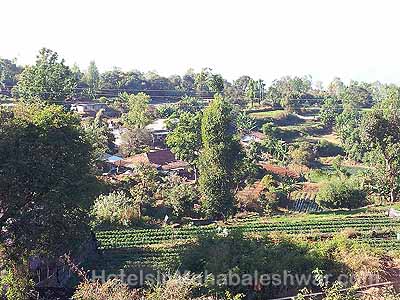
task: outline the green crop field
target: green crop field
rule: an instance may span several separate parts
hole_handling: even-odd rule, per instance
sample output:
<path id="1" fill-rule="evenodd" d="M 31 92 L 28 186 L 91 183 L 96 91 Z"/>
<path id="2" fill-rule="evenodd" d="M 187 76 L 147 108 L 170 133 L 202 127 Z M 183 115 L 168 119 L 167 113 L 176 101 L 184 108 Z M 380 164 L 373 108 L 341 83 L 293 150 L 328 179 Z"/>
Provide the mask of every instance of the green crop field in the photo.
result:
<path id="1" fill-rule="evenodd" d="M 184 252 L 186 247 L 192 244 L 200 237 L 221 233 L 224 229 L 228 232 L 233 231 L 243 233 L 244 235 L 255 234 L 265 235 L 273 233 L 280 233 L 290 235 L 311 235 L 317 238 L 320 236 L 325 238 L 349 228 L 357 232 L 357 241 L 364 242 L 379 249 L 392 250 L 400 249 L 400 242 L 396 240 L 396 234 L 400 227 L 400 221 L 387 217 L 383 212 L 375 213 L 348 215 L 329 215 L 325 217 L 323 215 L 313 218 L 278 218 L 270 220 L 262 218 L 254 218 L 229 223 L 222 226 L 216 224 L 205 226 L 188 226 L 183 228 L 105 230 L 96 232 L 98 247 L 103 253 L 103 267 L 108 270 L 149 268 L 150 269 L 162 269 L 168 266 L 179 264 L 180 255 Z M 385 238 L 372 238 L 374 232 L 385 232 Z"/>

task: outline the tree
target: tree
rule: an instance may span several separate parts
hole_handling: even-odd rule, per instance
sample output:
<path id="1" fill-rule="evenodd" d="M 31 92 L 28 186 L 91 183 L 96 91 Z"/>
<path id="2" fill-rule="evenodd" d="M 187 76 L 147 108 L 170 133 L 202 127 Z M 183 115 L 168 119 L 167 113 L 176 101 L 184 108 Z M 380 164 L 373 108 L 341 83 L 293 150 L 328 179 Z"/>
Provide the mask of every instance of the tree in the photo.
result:
<path id="1" fill-rule="evenodd" d="M 174 117 L 178 117 L 183 113 L 190 113 L 194 114 L 201 111 L 204 105 L 200 102 L 198 98 L 193 97 L 189 96 L 184 96 L 176 105 L 176 111 L 174 115 Z"/>
<path id="2" fill-rule="evenodd" d="M 100 82 L 100 74 L 98 69 L 94 61 L 91 61 L 87 70 L 84 76 L 84 81 L 88 86 L 88 94 L 93 100 L 96 96 L 95 92 L 98 90 Z"/>
<path id="3" fill-rule="evenodd" d="M 224 81 L 221 75 L 219 74 L 209 74 L 208 78 L 207 79 L 207 85 L 210 91 L 214 93 L 215 94 L 222 94 L 224 90 Z"/>
<path id="4" fill-rule="evenodd" d="M 166 139 L 166 144 L 177 157 L 177 158 L 187 162 L 191 164 L 195 169 L 195 174 L 197 174 L 197 168 L 196 166 L 199 153 L 202 144 L 201 139 L 201 123 L 202 115 L 200 112 L 195 114 L 187 113 L 183 113 L 180 115 L 179 122 L 171 133 L 169 133 Z"/>
<path id="5" fill-rule="evenodd" d="M 286 76 L 278 80 L 274 80 L 272 84 L 269 88 L 268 93 L 269 97 L 275 105 L 278 103 L 287 110 L 291 110 L 295 108 L 299 105 L 298 100 L 307 95 L 310 90 L 312 85 L 310 76 L 298 77 L 294 77 Z"/>
<path id="6" fill-rule="evenodd" d="M 260 105 L 262 100 L 264 100 L 265 90 L 265 84 L 263 80 L 261 79 L 260 78 L 257 82 L 257 86 L 258 100 L 258 104 Z"/>
<path id="7" fill-rule="evenodd" d="M 121 135 L 122 143 L 120 149 L 121 153 L 125 156 L 130 156 L 135 154 L 142 153 L 149 149 L 152 144 L 153 139 L 151 133 L 147 129 L 143 128 L 130 128 L 125 132 Z"/>
<path id="8" fill-rule="evenodd" d="M 245 112 L 238 112 L 236 116 L 236 128 L 238 132 L 242 134 L 244 133 L 248 133 L 253 130 L 256 126 L 256 123 L 254 119 L 250 115 Z"/>
<path id="9" fill-rule="evenodd" d="M 231 106 L 220 96 L 216 96 L 209 106 L 205 109 L 202 121 L 202 139 L 203 147 L 199 157 L 200 169 L 200 190 L 202 194 L 202 204 L 206 215 L 210 217 L 215 217 L 219 215 L 226 216 L 232 213 L 234 205 L 233 191 L 232 190 L 234 186 L 233 175 L 235 168 L 236 157 L 238 156 L 240 147 L 237 141 L 233 137 L 232 125 L 233 119 Z"/>
<path id="10" fill-rule="evenodd" d="M 43 48 L 39 53 L 35 65 L 26 67 L 19 76 L 18 83 L 14 90 L 18 97 L 26 101 L 44 100 L 50 103 L 62 102 L 73 95 L 73 92 L 77 82 L 75 77 L 68 66 L 65 65 L 63 59 L 59 60 L 58 54 L 49 49 Z"/>
<path id="11" fill-rule="evenodd" d="M 302 143 L 295 144 L 289 148 L 289 155 L 292 161 L 293 162 L 302 165 L 309 166 L 310 164 L 313 160 L 315 155 L 311 144 L 307 142 L 300 142 Z"/>
<path id="12" fill-rule="evenodd" d="M 356 183 L 351 180 L 347 179 L 348 180 L 332 180 L 325 184 L 320 190 L 317 195 L 317 199 L 318 203 L 324 207 L 334 209 L 340 208 L 344 208 L 351 209 L 358 208 L 366 204 L 366 194 L 364 190 Z"/>
<path id="13" fill-rule="evenodd" d="M 151 118 L 150 114 L 149 109 L 150 96 L 144 93 L 140 92 L 141 93 L 128 95 L 127 93 L 124 93 L 120 96 L 127 99 L 128 111 L 126 114 L 123 114 L 122 118 L 126 127 L 133 128 L 143 128 L 151 122 Z"/>
<path id="14" fill-rule="evenodd" d="M 350 109 L 358 108 L 367 106 L 371 102 L 372 98 L 371 95 L 365 84 L 361 84 L 355 81 L 351 81 L 349 85 L 350 86 L 345 87 L 341 93 L 340 96 L 342 99 L 344 107 Z"/>
<path id="15" fill-rule="evenodd" d="M 207 88 L 207 81 L 211 73 L 211 69 L 209 68 L 203 68 L 200 72 L 195 75 L 195 86 L 198 93 L 199 93 L 200 97 L 202 96 L 204 91 L 208 92 L 206 88 Z"/>
<path id="16" fill-rule="evenodd" d="M 325 127 L 331 127 L 334 125 L 336 118 L 340 113 L 340 109 L 339 102 L 336 98 L 327 97 L 329 98 L 324 99 L 319 115 L 321 121 Z"/>
<path id="17" fill-rule="evenodd" d="M 154 195 L 157 190 L 159 185 L 158 180 L 158 173 L 156 169 L 151 166 L 146 165 L 142 165 L 137 168 L 135 175 L 132 179 L 133 179 L 133 186 L 129 190 L 130 194 L 132 198 L 138 213 L 138 218 L 141 219 L 142 215 L 143 207 L 147 205 L 151 205 L 154 201 Z"/>
<path id="18" fill-rule="evenodd" d="M 337 116 L 335 122 L 335 131 L 337 132 L 342 144 L 344 150 L 349 158 L 357 160 L 361 160 L 364 154 L 364 148 L 362 142 L 361 144 L 360 129 L 361 115 L 359 111 L 352 109 L 345 109 L 342 113 Z"/>
<path id="19" fill-rule="evenodd" d="M 337 77 L 336 77 L 329 83 L 328 88 L 328 92 L 331 97 L 336 99 L 340 98 L 341 95 L 345 88 L 345 86 L 341 79 Z"/>
<path id="20" fill-rule="evenodd" d="M 188 217 L 193 215 L 194 204 L 198 202 L 198 191 L 195 185 L 190 184 L 186 183 L 180 183 L 173 186 L 168 190 L 166 202 L 167 205 L 172 208 L 173 214 L 175 218 L 180 219 L 183 217 Z"/>
<path id="21" fill-rule="evenodd" d="M 107 123 L 103 120 L 103 116 L 104 110 L 99 110 L 94 119 L 88 119 L 83 122 L 83 127 L 85 131 L 87 139 L 91 144 L 93 149 L 92 153 L 94 161 L 98 162 L 105 156 L 103 155 L 112 151 L 114 146 L 113 145 L 114 137 L 108 128 Z"/>
<path id="22" fill-rule="evenodd" d="M 100 195 L 95 201 L 91 213 L 95 220 L 96 224 L 101 224 L 122 225 L 127 226 L 131 224 L 135 217 L 136 211 L 134 204 L 133 199 L 129 197 L 122 191 L 112 192 L 106 195 Z"/>
<path id="23" fill-rule="evenodd" d="M 393 89 L 389 97 L 379 104 L 370 112 L 364 116 L 361 125 L 361 136 L 364 143 L 368 146 L 368 150 L 373 152 L 376 155 L 375 160 L 377 162 L 376 167 L 384 166 L 384 173 L 387 179 L 387 184 L 390 191 L 390 198 L 392 202 L 397 200 L 400 187 L 400 111 L 400 91 L 397 89 Z M 379 165 L 379 161 L 385 162 Z"/>
<path id="24" fill-rule="evenodd" d="M 93 180 L 90 174 L 91 164 L 91 146 L 86 142 L 85 135 L 80 125 L 80 118 L 71 112 L 66 112 L 60 105 L 43 106 L 39 104 L 29 105 L 19 105 L 10 112 L 0 111 L 0 227 L 2 231 L 0 238 L 0 251 L 4 256 L 7 272 L 14 274 L 19 274 L 19 270 L 27 266 L 28 258 L 33 255 L 51 258 L 56 257 L 68 251 L 74 251 L 76 246 L 88 237 L 87 217 L 88 185 Z"/>
<path id="25" fill-rule="evenodd" d="M 247 100 L 251 103 L 251 106 L 252 108 L 254 104 L 254 100 L 256 96 L 256 82 L 252 79 L 250 79 L 246 88 L 246 96 Z"/>
<path id="26" fill-rule="evenodd" d="M 16 65 L 16 61 L 15 60 L 3 59 L 0 58 L 0 89 L 6 89 L 8 90 L 17 83 L 17 76 L 22 70 L 22 68 Z"/>

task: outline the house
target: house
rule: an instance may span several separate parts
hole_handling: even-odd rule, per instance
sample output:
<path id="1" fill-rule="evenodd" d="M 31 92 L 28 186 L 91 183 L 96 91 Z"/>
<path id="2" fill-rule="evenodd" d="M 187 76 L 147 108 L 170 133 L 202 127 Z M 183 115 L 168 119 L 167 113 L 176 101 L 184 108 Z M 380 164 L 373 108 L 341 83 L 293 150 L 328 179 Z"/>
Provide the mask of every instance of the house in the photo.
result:
<path id="1" fill-rule="evenodd" d="M 267 137 L 263 133 L 256 131 L 252 131 L 242 136 L 240 141 L 242 145 L 246 146 L 251 142 L 256 142 L 258 143 Z"/>
<path id="2" fill-rule="evenodd" d="M 175 155 L 168 149 L 164 149 L 162 150 L 157 150 L 139 154 L 123 159 L 120 163 L 120 165 L 126 167 L 124 168 L 133 169 L 142 164 L 147 164 L 155 168 L 159 171 L 167 174 L 172 173 L 186 177 L 189 175 L 188 169 L 190 165 L 186 162 L 176 159 Z"/>
<path id="3" fill-rule="evenodd" d="M 105 103 L 87 102 L 79 102 L 77 103 L 73 103 L 70 108 L 72 111 L 76 111 L 79 114 L 84 117 L 94 117 L 102 108 L 104 111 L 104 116 L 107 117 L 117 117 L 121 114 L 119 112 L 111 108 L 106 104 Z"/>
<path id="4" fill-rule="evenodd" d="M 123 158 L 115 155 L 107 154 L 106 152 L 101 159 L 104 173 L 104 175 L 109 174 L 115 173 L 119 173 L 121 165 Z"/>
<path id="5" fill-rule="evenodd" d="M 299 179 L 301 178 L 300 174 L 288 168 L 266 163 L 260 163 L 259 165 L 264 169 L 270 173 L 274 175 L 277 175 L 283 177 L 288 177 L 294 179 Z"/>
<path id="6" fill-rule="evenodd" d="M 166 119 L 157 119 L 152 123 L 146 126 L 145 129 L 146 129 L 151 133 L 153 140 L 153 147 L 158 148 L 164 148 L 165 146 L 165 140 L 167 136 L 170 131 L 167 128 L 166 123 Z"/>

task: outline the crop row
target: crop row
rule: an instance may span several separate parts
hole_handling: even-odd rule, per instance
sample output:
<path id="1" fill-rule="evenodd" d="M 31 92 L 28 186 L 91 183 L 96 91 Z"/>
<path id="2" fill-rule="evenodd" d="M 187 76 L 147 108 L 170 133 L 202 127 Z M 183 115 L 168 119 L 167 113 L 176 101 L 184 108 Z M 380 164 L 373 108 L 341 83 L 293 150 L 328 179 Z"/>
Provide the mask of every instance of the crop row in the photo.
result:
<path id="1" fill-rule="evenodd" d="M 360 231 L 377 230 L 384 228 L 389 228 L 398 227 L 399 223 L 388 218 L 381 217 L 379 218 L 353 218 L 334 220 L 315 221 L 291 223 L 251 223 L 227 227 L 231 230 L 236 230 L 244 233 L 257 232 L 255 233 L 282 232 L 289 234 L 322 233 L 334 233 L 342 230 L 346 228 L 353 228 Z M 137 246 L 160 244 L 168 242 L 183 241 L 187 241 L 203 235 L 218 232 L 217 226 L 209 227 L 197 227 L 196 230 L 181 229 L 173 230 L 155 230 L 144 232 L 141 230 L 133 230 L 121 232 L 116 231 L 112 232 L 108 231 L 107 234 L 98 233 L 97 238 L 100 244 L 100 249 L 129 248 Z"/>

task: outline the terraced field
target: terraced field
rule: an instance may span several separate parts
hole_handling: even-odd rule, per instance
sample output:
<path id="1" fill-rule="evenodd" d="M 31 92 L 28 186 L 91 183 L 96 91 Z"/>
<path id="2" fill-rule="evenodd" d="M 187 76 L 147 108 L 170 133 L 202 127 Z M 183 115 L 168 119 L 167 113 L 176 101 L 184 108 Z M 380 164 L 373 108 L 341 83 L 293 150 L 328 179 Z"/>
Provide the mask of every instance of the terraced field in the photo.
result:
<path id="1" fill-rule="evenodd" d="M 99 250 L 103 251 L 103 267 L 109 270 L 144 268 L 155 269 L 162 269 L 168 266 L 179 264 L 179 259 L 185 249 L 199 237 L 217 233 L 224 234 L 230 231 L 237 231 L 245 234 L 266 234 L 276 232 L 292 235 L 307 234 L 328 236 L 348 228 L 354 229 L 358 234 L 357 239 L 378 248 L 389 250 L 400 250 L 400 241 L 396 240 L 396 234 L 400 229 L 400 221 L 389 218 L 382 213 L 378 214 L 364 214 L 353 216 L 291 220 L 274 221 L 257 218 L 229 223 L 222 227 L 216 224 L 206 226 L 158 229 L 134 229 L 98 231 L 96 235 Z M 390 233 L 387 238 L 370 238 L 370 233 L 376 231 L 385 231 Z"/>

